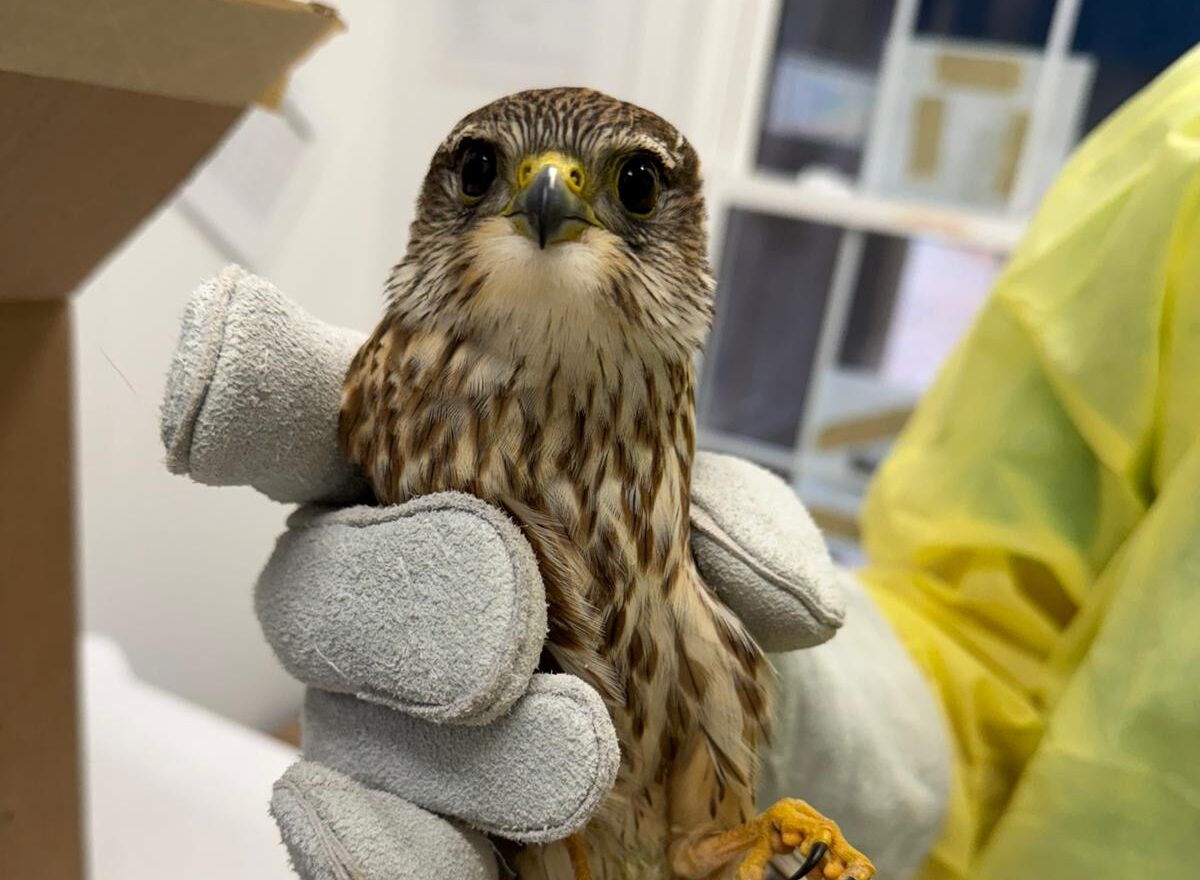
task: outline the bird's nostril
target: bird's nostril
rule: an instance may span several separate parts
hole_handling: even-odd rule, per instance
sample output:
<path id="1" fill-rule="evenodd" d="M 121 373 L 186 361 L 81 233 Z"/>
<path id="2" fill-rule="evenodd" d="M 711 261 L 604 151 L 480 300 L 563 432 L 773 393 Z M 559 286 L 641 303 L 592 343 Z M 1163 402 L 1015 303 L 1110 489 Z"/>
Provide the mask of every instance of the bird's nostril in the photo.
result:
<path id="1" fill-rule="evenodd" d="M 530 161 L 525 161 L 520 165 L 518 172 L 518 182 L 521 187 L 527 185 L 532 175 L 533 167 L 533 163 Z"/>
<path id="2" fill-rule="evenodd" d="M 572 184 L 576 187 L 581 187 L 583 183 L 583 176 L 581 171 L 577 168 L 572 168 L 569 173 L 569 178 Z"/>

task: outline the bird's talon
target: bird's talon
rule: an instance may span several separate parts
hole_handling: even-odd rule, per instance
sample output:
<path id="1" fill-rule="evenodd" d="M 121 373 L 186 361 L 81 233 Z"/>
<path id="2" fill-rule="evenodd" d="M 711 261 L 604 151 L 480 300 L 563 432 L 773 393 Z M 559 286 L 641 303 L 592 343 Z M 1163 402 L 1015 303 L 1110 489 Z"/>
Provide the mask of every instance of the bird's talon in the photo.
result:
<path id="1" fill-rule="evenodd" d="M 828 850 L 828 844 L 818 841 L 810 849 L 803 863 L 799 869 L 790 876 L 789 880 L 801 880 L 809 874 L 827 854 Z"/>

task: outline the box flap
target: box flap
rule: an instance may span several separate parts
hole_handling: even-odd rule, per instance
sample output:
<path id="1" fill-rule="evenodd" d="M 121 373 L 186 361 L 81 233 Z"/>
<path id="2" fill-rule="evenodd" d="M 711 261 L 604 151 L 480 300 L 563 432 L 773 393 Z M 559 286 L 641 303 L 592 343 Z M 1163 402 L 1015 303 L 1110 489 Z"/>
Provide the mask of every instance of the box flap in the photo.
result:
<path id="1" fill-rule="evenodd" d="M 200 103 L 0 71 L 0 301 L 36 301 L 64 297 L 146 216 L 179 184 L 215 145 L 243 111 L 237 107 Z"/>
<path id="2" fill-rule="evenodd" d="M 286 0 L 63 0 L 31 3 L 18 0 L 0 0 L 0 70 L 103 86 L 118 89 L 240 107 L 263 97 L 296 60 L 342 23 L 333 9 L 324 5 Z"/>
<path id="3" fill-rule="evenodd" d="M 341 23 L 329 7 L 284 0 L 61 0 L 36 3 L 0 0 L 0 301 L 36 301 L 64 297 L 193 170 L 252 101 L 277 95 L 294 61 Z"/>

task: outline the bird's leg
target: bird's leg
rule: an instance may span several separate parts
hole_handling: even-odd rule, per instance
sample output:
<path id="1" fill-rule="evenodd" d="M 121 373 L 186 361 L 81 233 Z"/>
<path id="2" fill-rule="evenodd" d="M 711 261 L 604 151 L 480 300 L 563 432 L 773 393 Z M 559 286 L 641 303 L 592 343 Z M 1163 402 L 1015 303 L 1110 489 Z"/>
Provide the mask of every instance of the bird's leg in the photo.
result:
<path id="1" fill-rule="evenodd" d="M 799 848 L 806 857 L 818 843 L 828 848 L 815 865 L 826 880 L 868 880 L 876 873 L 870 861 L 847 842 L 836 825 L 802 800 L 784 798 L 753 819 L 731 830 L 680 842 L 672 851 L 672 869 L 681 877 L 698 879 L 708 876 L 742 853 L 742 858 L 736 876 L 737 880 L 762 880 L 772 857 Z"/>
<path id="2" fill-rule="evenodd" d="M 574 880 L 593 880 L 588 861 L 584 842 L 580 833 L 576 833 L 567 838 L 565 843 L 574 874 Z"/>

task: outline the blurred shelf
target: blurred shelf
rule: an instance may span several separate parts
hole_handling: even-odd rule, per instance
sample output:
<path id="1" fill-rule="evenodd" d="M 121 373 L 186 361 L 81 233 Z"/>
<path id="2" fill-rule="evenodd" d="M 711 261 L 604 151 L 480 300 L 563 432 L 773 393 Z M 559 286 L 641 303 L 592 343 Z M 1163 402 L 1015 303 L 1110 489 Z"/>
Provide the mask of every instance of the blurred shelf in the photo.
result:
<path id="1" fill-rule="evenodd" d="M 879 443 L 888 443 L 895 438 L 911 416 L 919 398 L 918 392 L 899 386 L 869 371 L 839 367 L 828 372 L 821 381 L 815 417 L 818 426 L 815 437 L 815 448 L 820 451 L 867 446 Z"/>
<path id="2" fill-rule="evenodd" d="M 790 477 L 796 465 L 796 453 L 791 449 L 759 440 L 701 427 L 698 433 L 698 445 L 701 449 L 745 458 Z"/>
<path id="3" fill-rule="evenodd" d="M 796 491 L 817 524 L 828 537 L 835 536 L 846 541 L 857 542 L 860 537 L 859 525 L 866 482 L 842 469 L 838 461 L 809 461 L 796 486 Z"/>
<path id="4" fill-rule="evenodd" d="M 698 438 L 699 448 L 746 458 L 783 475 L 789 480 L 831 546 L 839 549 L 839 558 L 845 562 L 860 562 L 857 544 L 859 537 L 858 521 L 866 480 L 853 476 L 844 466 L 844 456 L 817 456 L 797 483 L 795 478 L 797 458 L 793 450 L 758 440 L 701 428 Z"/>
<path id="5" fill-rule="evenodd" d="M 701 429 L 698 442 L 702 448 L 747 458 L 777 472 L 789 480 L 830 543 L 837 542 L 847 554 L 857 552 L 861 511 L 868 484 L 920 396 L 916 391 L 896 385 L 871 372 L 839 367 L 824 377 L 815 416 L 819 426 L 815 446 L 801 456 L 791 448 L 725 432 Z"/>
<path id="6" fill-rule="evenodd" d="M 814 417 L 819 425 L 815 446 L 808 456 L 813 461 L 844 461 L 847 453 L 860 452 L 868 456 L 887 449 L 912 414 L 919 397 L 917 392 L 888 382 L 871 372 L 840 367 L 829 372 L 823 380 Z M 793 448 L 727 432 L 701 427 L 697 441 L 701 448 L 746 458 L 789 476 L 794 474 L 798 465 L 797 453 Z"/>
<path id="7" fill-rule="evenodd" d="M 1016 247 L 1027 221 L 984 212 L 892 198 L 862 192 L 851 185 L 842 176 L 826 170 L 810 170 L 794 178 L 757 172 L 746 174 L 715 173 L 711 183 L 712 199 L 734 208 L 871 232 L 907 237 L 928 237 L 951 245 L 1007 255 Z"/>

